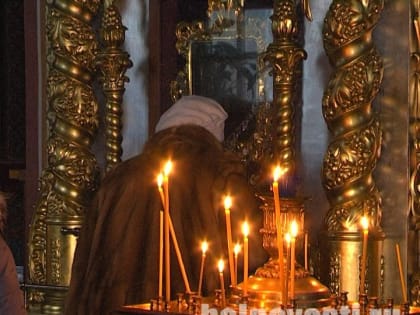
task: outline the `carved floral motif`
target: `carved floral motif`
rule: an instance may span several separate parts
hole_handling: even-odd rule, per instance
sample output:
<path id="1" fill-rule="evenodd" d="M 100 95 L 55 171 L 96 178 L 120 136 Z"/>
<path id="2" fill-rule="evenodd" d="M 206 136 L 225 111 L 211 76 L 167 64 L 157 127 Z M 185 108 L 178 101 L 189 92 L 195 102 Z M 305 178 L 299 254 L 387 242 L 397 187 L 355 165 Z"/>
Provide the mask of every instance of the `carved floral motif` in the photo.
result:
<path id="1" fill-rule="evenodd" d="M 364 1 L 358 0 L 334 0 L 331 4 L 325 19 L 323 31 L 324 47 L 334 69 L 323 98 L 322 106 L 324 118 L 333 136 L 331 140 L 324 158 L 322 174 L 324 188 L 330 203 L 330 209 L 326 217 L 326 223 L 328 231 L 344 231 L 357 229 L 356 223 L 362 215 L 368 214 L 375 227 L 380 227 L 381 211 L 381 200 L 373 179 L 372 174 L 380 155 L 380 149 L 382 141 L 381 127 L 371 104 L 379 90 L 382 79 L 383 66 L 382 61 L 372 41 L 372 31 L 378 20 L 383 6 L 383 0 Z"/>
<path id="2" fill-rule="evenodd" d="M 98 124 L 98 106 L 92 87 L 94 63 L 98 45 L 92 28 L 89 24 L 100 4 L 100 0 L 67 0 L 57 1 L 49 0 L 47 4 L 46 34 L 48 41 L 47 54 L 48 58 L 47 99 L 48 136 L 47 145 L 47 156 L 48 164 L 42 172 L 40 182 L 40 196 L 36 206 L 29 234 L 28 275 L 29 283 L 46 286 L 51 285 L 65 286 L 69 284 L 70 275 L 66 269 L 71 264 L 72 254 L 64 253 L 64 249 L 70 244 L 63 244 L 62 236 L 57 224 L 64 226 L 81 224 L 87 206 L 97 186 L 98 168 L 95 157 L 90 149 Z M 58 302 L 49 296 L 54 292 L 40 290 L 40 295 L 34 294 L 34 299 L 38 302 L 42 301 L 47 305 L 54 305 Z M 71 242 L 70 238 L 66 238 L 65 242 Z"/>

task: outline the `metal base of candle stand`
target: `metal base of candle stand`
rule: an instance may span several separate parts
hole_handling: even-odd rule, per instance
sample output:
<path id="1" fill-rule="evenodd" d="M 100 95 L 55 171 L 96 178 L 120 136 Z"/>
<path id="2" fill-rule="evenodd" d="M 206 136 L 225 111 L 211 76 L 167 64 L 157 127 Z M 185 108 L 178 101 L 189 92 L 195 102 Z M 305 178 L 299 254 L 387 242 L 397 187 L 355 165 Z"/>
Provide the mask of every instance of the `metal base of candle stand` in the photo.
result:
<path id="1" fill-rule="evenodd" d="M 248 306 L 267 309 L 278 307 L 287 304 L 282 302 L 282 290 L 279 278 L 275 277 L 269 277 L 259 276 L 256 274 L 275 274 L 278 269 L 278 261 L 271 260 L 258 270 L 255 275 L 248 278 Z M 331 304 L 331 297 L 329 289 L 318 280 L 307 273 L 302 267 L 298 267 L 296 271 L 295 284 L 295 299 L 297 308 L 321 308 Z M 243 288 L 241 283 L 236 288 L 232 288 L 229 300 L 229 304 L 234 305 L 240 304 Z M 273 268 L 273 272 L 269 271 Z"/>
<path id="2" fill-rule="evenodd" d="M 154 311 L 150 310 L 150 304 L 145 304 L 126 305 L 110 313 L 113 315 L 127 314 L 128 315 L 138 314 L 145 315 L 187 315 L 185 314 L 194 315 L 199 315 L 202 313 L 184 312 L 180 312 L 176 310 L 165 311 L 161 311 L 155 310 Z M 407 314 L 416 315 L 420 315 L 420 308 L 406 305 L 395 305 L 392 309 L 399 309 L 401 315 L 409 315 Z M 387 310 L 392 315 L 391 309 L 385 305 L 378 308 L 382 311 L 379 312 L 384 315 Z M 236 312 L 240 311 L 239 307 L 237 304 L 235 307 L 231 308 Z M 349 310 L 352 311 L 350 304 L 345 314 L 349 314 Z M 216 308 L 219 315 L 222 310 L 220 308 Z M 247 306 L 246 310 L 250 311 L 251 308 Z M 215 309 L 212 304 L 207 302 L 214 309 Z M 322 313 L 322 309 L 319 309 L 320 313 Z M 39 313 L 30 313 L 34 315 Z M 356 310 L 360 312 L 360 309 Z M 341 315 L 340 312 L 337 313 Z"/>
<path id="3" fill-rule="evenodd" d="M 263 247 L 269 255 L 270 259 L 264 265 L 257 269 L 256 274 L 248 278 L 247 301 L 249 306 L 268 309 L 281 306 L 287 304 L 282 299 L 282 290 L 279 278 L 279 267 L 278 258 L 276 222 L 273 196 L 269 194 L 265 195 L 261 194 L 259 197 L 262 203 L 261 208 L 263 212 L 263 226 L 260 231 L 263 238 Z M 295 275 L 295 291 L 296 307 L 304 308 L 313 307 L 321 307 L 328 306 L 331 302 L 329 289 L 297 264 Z M 304 204 L 305 198 L 281 198 L 280 203 L 283 230 L 287 230 L 291 221 L 296 220 L 303 230 L 304 214 Z M 238 305 L 243 298 L 242 289 L 242 283 L 236 287 L 231 289 L 231 295 L 228 303 L 231 305 Z"/>
<path id="4" fill-rule="evenodd" d="M 362 254 L 363 238 L 361 232 L 326 232 L 322 237 L 323 241 L 319 244 L 324 244 L 325 248 L 320 248 L 323 255 L 321 258 L 321 274 L 326 277 L 320 279 L 325 283 L 327 283 L 333 294 L 338 294 L 343 290 L 348 292 L 348 299 L 351 301 L 357 301 L 359 295 L 360 277 L 360 262 Z M 366 292 L 369 296 L 375 296 L 383 299 L 384 279 L 383 243 L 385 236 L 382 230 L 369 230 L 368 243 L 365 284 Z"/>

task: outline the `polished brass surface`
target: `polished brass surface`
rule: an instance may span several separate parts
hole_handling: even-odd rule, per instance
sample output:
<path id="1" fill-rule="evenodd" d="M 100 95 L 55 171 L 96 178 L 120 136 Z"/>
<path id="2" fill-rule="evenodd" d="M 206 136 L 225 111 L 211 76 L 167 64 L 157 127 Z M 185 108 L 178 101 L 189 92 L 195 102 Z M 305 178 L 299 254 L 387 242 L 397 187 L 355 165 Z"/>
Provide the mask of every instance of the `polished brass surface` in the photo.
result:
<path id="1" fill-rule="evenodd" d="M 277 236 L 275 212 L 273 196 L 267 195 L 260 195 L 259 197 L 261 201 L 261 209 L 263 212 L 263 226 L 260 231 L 263 238 L 263 243 L 262 245 L 264 249 L 269 255 L 270 259 L 267 265 L 260 268 L 256 271 L 256 275 L 268 278 L 279 277 L 277 273 L 277 266 L 273 266 L 271 263 L 272 259 L 278 259 Z M 281 207 L 282 223 L 282 230 L 287 231 L 293 219 L 300 225 L 299 235 L 303 236 L 304 232 L 302 229 L 304 226 L 304 198 L 281 198 L 280 207 Z"/>
<path id="2" fill-rule="evenodd" d="M 345 289 L 353 301 L 359 295 L 354 275 L 359 274 L 358 259 L 354 259 L 361 243 L 347 242 L 360 228 L 359 219 L 366 214 L 369 218 L 370 229 L 381 231 L 381 199 L 372 175 L 380 155 L 382 136 L 378 115 L 372 110 L 372 102 L 379 90 L 383 74 L 382 60 L 372 40 L 372 32 L 378 21 L 383 8 L 383 1 L 333 0 L 325 18 L 323 32 L 324 48 L 334 70 L 324 94 L 322 105 L 323 115 L 332 136 L 324 158 L 322 174 L 324 187 L 330 204 L 330 208 L 325 219 L 328 243 L 332 252 L 322 258 L 335 272 L 330 276 L 329 283 L 335 289 Z M 373 283 L 380 281 L 376 279 L 369 279 L 370 294 L 378 294 Z M 355 256 L 344 263 L 340 257 L 345 253 Z M 336 267 L 339 261 L 340 266 L 347 266 L 345 270 Z M 377 260 L 378 266 L 380 258 L 378 255 Z M 336 235 L 341 235 L 337 240 Z"/>
<path id="3" fill-rule="evenodd" d="M 380 225 L 381 212 L 380 203 L 380 196 L 373 180 L 372 174 L 380 154 L 381 142 L 381 131 L 378 120 L 377 114 L 373 112 L 371 103 L 379 91 L 383 69 L 382 62 L 373 42 L 371 33 L 379 18 L 383 5 L 383 1 L 371 1 L 368 6 L 359 1 L 346 1 L 334 0 L 325 18 L 323 33 L 325 50 L 334 68 L 334 72 L 325 91 L 322 105 L 324 118 L 333 136 L 325 156 L 322 175 L 324 188 L 328 196 L 331 206 L 326 219 L 328 231 L 338 231 L 355 230 L 360 216 L 365 214 L 370 216 L 370 224 L 375 227 Z M 351 15 L 354 19 L 347 19 Z M 336 29 L 339 24 L 340 30 Z"/>
<path id="4" fill-rule="evenodd" d="M 122 133 L 121 135 L 122 123 L 121 119 L 122 113 L 122 103 L 123 95 L 125 90 L 124 85 L 129 80 L 125 73 L 128 68 L 132 66 L 128 53 L 119 48 L 124 42 L 126 28 L 123 26 L 120 13 L 115 5 L 109 5 L 105 9 L 100 30 L 100 38 L 104 47 L 98 55 L 96 60 L 96 65 L 99 75 L 99 79 L 106 97 L 105 128 L 106 142 L 106 170 L 108 171 L 121 162 L 122 149 L 121 145 L 122 141 Z"/>
<path id="5" fill-rule="evenodd" d="M 61 314 L 65 293 L 47 289 L 48 286 L 68 286 L 71 274 L 71 267 L 78 229 L 82 222 L 84 212 L 97 185 L 98 168 L 95 157 L 90 151 L 98 124 L 97 110 L 98 106 L 92 88 L 95 56 L 97 52 L 97 45 L 92 28 L 89 24 L 99 6 L 99 0 L 91 1 L 50 0 L 47 6 L 47 19 L 46 30 L 48 46 L 48 72 L 47 87 L 48 109 L 48 123 L 49 131 L 47 144 L 48 164 L 43 171 L 40 182 L 40 195 L 30 227 L 28 249 L 28 280 L 29 284 L 46 285 L 46 290 L 31 291 L 29 303 L 42 302 L 41 309 L 44 314 Z"/>
<path id="6" fill-rule="evenodd" d="M 344 291 L 348 291 L 348 299 L 351 301 L 357 301 L 359 296 L 360 277 L 361 273 L 362 240 L 362 234 L 358 232 L 330 232 L 322 236 L 322 241 L 321 252 L 330 262 L 321 266 L 321 280 L 328 281 L 331 292 L 337 296 Z M 365 294 L 383 299 L 383 280 L 383 241 L 386 235 L 381 231 L 370 231 L 368 239 L 368 251 L 365 276 Z"/>
<path id="7" fill-rule="evenodd" d="M 309 308 L 322 308 L 331 304 L 331 295 L 329 289 L 318 280 L 315 278 L 307 274 L 304 270 L 301 269 L 296 272 L 301 275 L 295 278 L 295 289 L 296 307 L 304 309 Z M 285 305 L 281 300 L 282 299 L 281 290 L 279 279 L 275 278 L 263 278 L 255 276 L 251 276 L 248 281 L 248 307 L 254 307 L 269 310 Z M 229 303 L 236 305 L 240 304 L 240 302 L 242 291 L 242 284 L 239 284 L 237 288 L 233 288 Z"/>
<path id="8" fill-rule="evenodd" d="M 269 260 L 262 266 L 257 269 L 254 275 L 249 278 L 248 283 L 248 298 L 248 306 L 270 309 L 290 304 L 290 280 L 289 282 L 288 297 L 288 301 L 282 301 L 282 281 L 285 281 L 285 277 L 290 277 L 290 275 L 280 275 L 279 270 L 279 258 L 277 246 L 277 234 L 275 220 L 275 213 L 273 197 L 269 196 L 261 196 L 262 201 L 263 221 L 263 226 L 260 232 L 263 237 L 263 246 L 269 255 Z M 318 307 L 328 306 L 331 301 L 330 290 L 317 279 L 311 276 L 308 271 L 296 263 L 295 284 L 295 292 L 296 306 L 301 308 Z M 303 227 L 304 219 L 304 200 L 299 198 L 281 198 L 281 209 L 283 226 L 283 230 L 287 230 L 292 220 L 295 220 L 300 226 L 298 241 L 303 239 L 304 235 Z M 232 289 L 232 295 L 229 301 L 234 304 L 239 304 L 242 296 L 243 283 Z M 286 263 L 286 257 L 283 257 L 283 263 Z M 298 250 L 304 250 L 302 245 Z"/>
<path id="9" fill-rule="evenodd" d="M 297 148 L 296 137 L 296 132 L 295 107 L 300 105 L 301 99 L 301 90 L 299 85 L 302 78 L 302 60 L 306 58 L 306 53 L 299 42 L 299 32 L 298 17 L 296 5 L 296 1 L 292 0 L 274 0 L 273 5 L 272 25 L 273 41 L 262 58 L 271 65 L 273 78 L 273 104 L 272 108 L 273 122 L 273 141 L 272 145 L 273 149 L 273 155 L 269 163 L 274 164 L 280 163 L 282 167 L 287 170 L 287 178 L 294 178 L 296 170 L 296 152 Z M 306 7 L 306 12 L 310 12 L 308 4 Z"/>

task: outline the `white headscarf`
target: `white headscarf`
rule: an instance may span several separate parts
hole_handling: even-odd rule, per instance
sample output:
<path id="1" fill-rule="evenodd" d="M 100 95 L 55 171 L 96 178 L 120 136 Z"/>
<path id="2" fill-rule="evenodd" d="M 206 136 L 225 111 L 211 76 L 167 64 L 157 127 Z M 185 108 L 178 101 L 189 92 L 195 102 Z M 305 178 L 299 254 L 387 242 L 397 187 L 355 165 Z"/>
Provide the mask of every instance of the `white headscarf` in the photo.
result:
<path id="1" fill-rule="evenodd" d="M 221 142 L 224 140 L 224 122 L 228 116 L 222 106 L 214 100 L 206 97 L 200 96 L 193 95 L 189 96 L 184 96 L 176 102 L 161 116 L 159 121 L 156 126 L 155 131 L 157 132 L 164 129 L 185 124 L 192 124 L 204 127 L 206 129 L 210 132 Z"/>

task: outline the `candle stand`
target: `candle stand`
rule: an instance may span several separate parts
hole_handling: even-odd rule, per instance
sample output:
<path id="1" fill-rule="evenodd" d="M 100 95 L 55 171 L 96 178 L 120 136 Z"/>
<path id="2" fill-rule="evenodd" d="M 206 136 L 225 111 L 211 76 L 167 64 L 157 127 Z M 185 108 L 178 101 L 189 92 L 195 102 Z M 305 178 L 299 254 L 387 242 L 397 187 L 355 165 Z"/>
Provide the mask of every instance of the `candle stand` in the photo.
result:
<path id="1" fill-rule="evenodd" d="M 329 314 L 346 315 L 367 315 L 372 314 L 395 315 L 400 314 L 398 315 L 420 314 L 420 308 L 410 307 L 408 303 L 404 303 L 400 305 L 394 305 L 393 299 L 389 298 L 384 302 L 380 303 L 377 297 L 369 297 L 365 294 L 361 294 L 357 302 L 352 302 L 347 299 L 347 292 L 341 292 L 339 296 L 333 294 L 329 297 L 327 306 L 321 307 L 302 308 L 298 306 L 294 298 L 288 306 L 281 306 L 279 307 L 290 315 L 304 314 L 305 310 L 310 310 L 310 314 L 322 315 L 324 311 Z M 166 314 L 177 315 L 183 315 L 188 314 L 192 315 L 223 314 L 222 311 L 227 309 L 220 305 L 220 290 L 215 290 L 215 295 L 212 297 L 203 298 L 196 295 L 189 298 L 180 293 L 177 300 L 170 303 L 163 308 L 156 300 L 143 304 L 125 306 L 111 313 L 112 315 L 123 314 L 162 315 Z M 252 314 L 258 308 L 258 314 L 265 314 L 259 312 L 266 311 L 266 315 L 273 309 L 266 306 L 257 307 L 250 304 L 247 297 L 242 297 L 237 304 L 227 306 L 232 314 L 241 314 L 245 315 Z M 277 308 L 276 314 L 280 314 Z"/>
<path id="2" fill-rule="evenodd" d="M 279 273 L 279 261 L 277 245 L 277 237 L 273 196 L 264 195 L 259 197 L 262 201 L 261 208 L 263 212 L 263 226 L 260 231 L 263 237 L 263 247 L 269 255 L 269 260 L 262 266 L 256 270 L 255 274 L 248 279 L 248 305 L 254 307 L 272 308 L 291 305 L 291 298 L 295 301 L 296 307 L 301 308 L 316 307 L 320 308 L 330 305 L 330 290 L 318 280 L 310 275 L 311 274 L 296 262 L 295 283 L 295 297 L 288 296 L 288 301 L 282 301 L 282 281 L 285 281 L 286 273 L 281 277 Z M 281 212 L 283 225 L 283 229 L 289 225 L 292 220 L 298 222 L 301 230 L 301 236 L 303 236 L 304 226 L 304 208 L 303 199 L 285 198 L 281 198 Z M 242 295 L 242 284 L 237 284 L 239 285 L 231 289 L 230 304 L 234 305 L 239 303 Z M 286 257 L 283 257 L 283 264 L 286 264 Z"/>
<path id="3" fill-rule="evenodd" d="M 222 310 L 228 308 L 239 314 L 251 315 L 250 310 L 256 309 L 263 310 L 268 314 L 271 310 L 280 308 L 287 311 L 288 315 L 298 314 L 297 310 L 311 309 L 312 315 L 315 310 L 322 314 L 326 310 L 335 309 L 337 315 L 367 315 L 372 314 L 395 315 L 397 309 L 401 315 L 420 314 L 420 308 L 410 307 L 407 302 L 403 302 L 399 305 L 395 305 L 392 298 L 385 299 L 381 293 L 383 286 L 379 280 L 382 273 L 381 267 L 372 269 L 372 266 L 383 266 L 383 260 L 379 255 L 382 251 L 383 232 L 373 231 L 369 233 L 368 256 L 367 263 L 366 292 L 354 295 L 359 287 L 359 279 L 354 273 L 346 272 L 345 266 L 361 265 L 359 259 L 362 250 L 361 233 L 346 233 L 345 238 L 341 235 L 328 235 L 328 241 L 326 245 L 330 250 L 324 253 L 329 257 L 340 257 L 340 269 L 336 269 L 346 280 L 332 290 L 324 285 L 296 262 L 294 296 L 290 296 L 290 289 L 287 301 L 282 301 L 282 281 L 289 274 L 286 269 L 283 279 L 279 273 L 279 262 L 286 264 L 286 256 L 281 260 L 278 256 L 274 202 L 272 196 L 260 196 L 262 203 L 261 209 L 264 217 L 263 226 L 260 231 L 263 236 L 263 247 L 269 255 L 268 261 L 256 270 L 255 274 L 248 277 L 246 294 L 243 294 L 243 283 L 231 286 L 226 291 L 226 302 L 221 289 L 217 289 L 212 296 L 203 297 L 196 293 L 177 293 L 177 299 L 167 303 L 162 297 L 154 300 L 149 303 L 125 306 L 111 314 L 138 314 L 149 315 L 170 313 L 176 315 L 190 314 L 194 315 L 221 314 Z M 304 209 L 303 200 L 282 198 L 281 203 L 282 222 L 286 227 L 292 220 L 300 222 L 300 235 L 304 237 L 303 215 Z M 330 277 L 335 274 L 327 272 Z M 377 263 L 379 258 L 381 262 Z"/>

